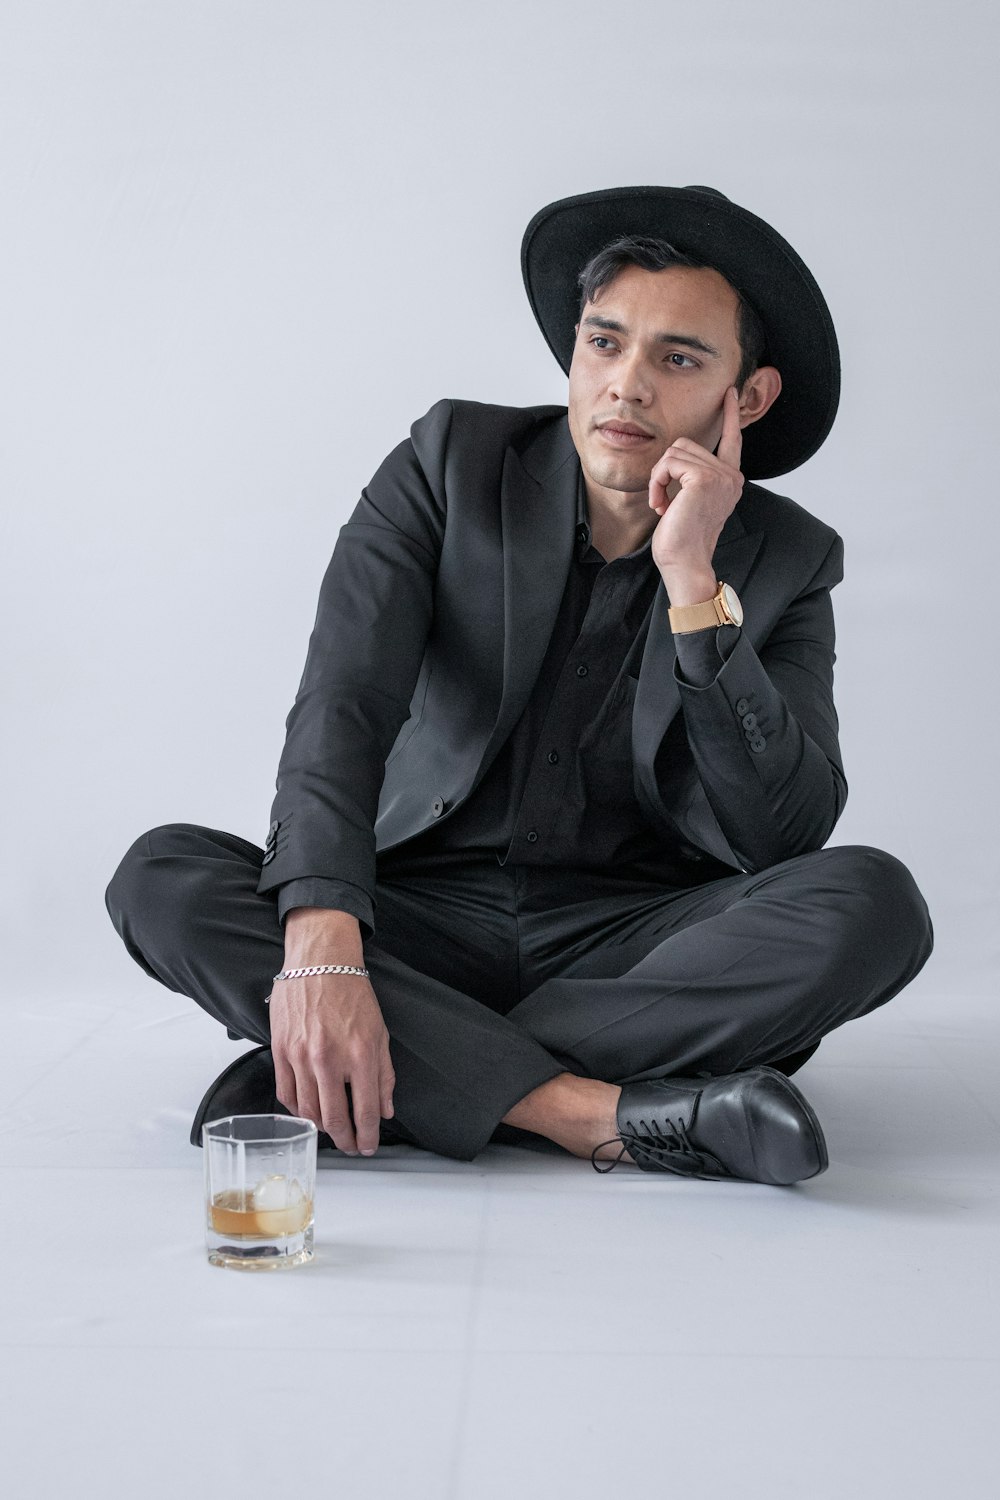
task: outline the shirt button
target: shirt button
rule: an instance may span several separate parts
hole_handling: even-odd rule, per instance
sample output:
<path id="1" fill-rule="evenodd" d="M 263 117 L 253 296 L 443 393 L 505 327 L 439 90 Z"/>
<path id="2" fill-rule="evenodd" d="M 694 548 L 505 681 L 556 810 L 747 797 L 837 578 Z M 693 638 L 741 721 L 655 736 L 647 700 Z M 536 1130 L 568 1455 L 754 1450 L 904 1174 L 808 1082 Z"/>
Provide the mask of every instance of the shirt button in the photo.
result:
<path id="1" fill-rule="evenodd" d="M 576 669 L 578 677 L 582 678 L 588 675 L 588 669 L 586 665 L 581 664 Z"/>
<path id="2" fill-rule="evenodd" d="M 533 843 L 537 841 L 538 835 L 534 829 L 532 829 L 527 832 L 526 836 L 528 843 Z"/>
<path id="3" fill-rule="evenodd" d="M 548 754 L 547 759 L 549 764 L 553 765 L 557 764 L 559 760 L 558 751 L 552 750 Z"/>
<path id="4" fill-rule="evenodd" d="M 443 813 L 445 809 L 445 804 L 442 798 L 436 798 L 432 805 L 432 813 L 435 818 L 440 817 Z"/>

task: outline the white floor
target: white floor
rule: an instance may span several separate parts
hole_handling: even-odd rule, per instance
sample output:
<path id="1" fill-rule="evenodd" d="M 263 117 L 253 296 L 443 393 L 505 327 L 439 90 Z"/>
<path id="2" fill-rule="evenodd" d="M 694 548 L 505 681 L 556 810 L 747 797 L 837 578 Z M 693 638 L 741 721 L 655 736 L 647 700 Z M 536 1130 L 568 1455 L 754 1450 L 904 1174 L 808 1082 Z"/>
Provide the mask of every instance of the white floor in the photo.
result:
<path id="1" fill-rule="evenodd" d="M 621 1167 L 606 1175 L 556 1150 L 493 1146 L 468 1165 L 397 1145 L 366 1161 L 323 1152 L 316 1198 L 317 1256 L 312 1265 L 270 1277 L 218 1270 L 204 1259 L 201 1152 L 187 1142 L 192 1113 L 209 1082 L 241 1049 L 194 1006 L 142 976 L 112 998 L 25 998 L 7 1009 L 0 1161 L 11 1218 L 3 1242 L 0 1411 L 4 1492 L 17 1499 L 198 1500 L 245 1494 L 449 1500 L 696 1495 L 839 1500 L 998 1493 L 1000 1169 L 1000 1024 L 993 1002 L 946 995 L 920 981 L 882 1011 L 833 1034 L 796 1078 L 824 1124 L 832 1163 L 823 1176 L 791 1189 L 693 1181 Z"/>

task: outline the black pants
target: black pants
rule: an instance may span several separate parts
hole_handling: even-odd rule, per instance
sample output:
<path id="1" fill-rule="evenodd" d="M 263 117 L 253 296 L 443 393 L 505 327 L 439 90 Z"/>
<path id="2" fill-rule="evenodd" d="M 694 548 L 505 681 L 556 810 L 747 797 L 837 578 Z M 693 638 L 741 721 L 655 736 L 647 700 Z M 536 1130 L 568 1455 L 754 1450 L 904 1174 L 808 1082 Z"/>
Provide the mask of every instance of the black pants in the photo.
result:
<path id="1" fill-rule="evenodd" d="M 766 1063 L 792 1073 L 830 1030 L 887 1002 L 917 974 L 932 950 L 932 929 L 926 905 L 908 870 L 891 855 L 866 847 L 841 847 L 799 856 L 756 874 L 736 874 L 692 889 L 672 890 L 635 875 L 497 865 L 495 858 L 407 859 L 390 854 L 379 862 L 375 940 L 365 945 L 365 959 L 389 1035 L 395 1081 L 393 1119 L 382 1123 L 381 1140 L 408 1140 L 451 1158 L 471 1161 L 490 1139 L 509 1139 L 501 1117 L 533 1088 L 565 1071 L 618 1084 L 672 1075 L 718 1075 Z M 196 1001 L 235 1037 L 268 1043 L 271 978 L 282 967 L 284 946 L 275 893 L 257 894 L 263 850 L 238 836 L 196 825 L 174 823 L 143 833 L 127 851 L 106 891 L 108 912 L 131 957 L 153 978 Z"/>

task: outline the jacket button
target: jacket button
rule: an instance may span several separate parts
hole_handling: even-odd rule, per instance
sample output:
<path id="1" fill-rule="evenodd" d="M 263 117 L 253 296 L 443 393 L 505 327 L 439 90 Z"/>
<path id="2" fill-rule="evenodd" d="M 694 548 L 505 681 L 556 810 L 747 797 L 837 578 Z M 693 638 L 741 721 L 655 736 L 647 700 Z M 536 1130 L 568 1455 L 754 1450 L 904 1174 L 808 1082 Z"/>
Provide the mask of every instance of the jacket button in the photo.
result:
<path id="1" fill-rule="evenodd" d="M 440 817 L 443 813 L 445 809 L 445 801 L 439 797 L 434 799 L 432 806 L 432 813 L 434 817 Z"/>
<path id="2" fill-rule="evenodd" d="M 741 722 L 745 731 L 749 734 L 756 730 L 758 721 L 752 712 L 747 712 L 743 717 Z"/>
<path id="3" fill-rule="evenodd" d="M 275 856 L 276 851 L 272 848 L 263 855 L 262 864 L 265 865 L 272 861 Z"/>
<path id="4" fill-rule="evenodd" d="M 526 837 L 527 841 L 532 844 L 537 841 L 538 837 L 537 831 L 532 829 L 527 832 Z"/>
<path id="5" fill-rule="evenodd" d="M 588 675 L 588 669 L 586 665 L 582 664 L 576 668 L 577 676 L 582 678 Z"/>
<path id="6" fill-rule="evenodd" d="M 745 698 L 740 698 L 735 705 L 735 711 L 741 717 L 750 711 L 750 702 Z"/>
<path id="7" fill-rule="evenodd" d="M 559 756 L 557 751 L 551 750 L 548 754 L 547 759 L 549 764 L 554 765 L 559 762 Z"/>
<path id="8" fill-rule="evenodd" d="M 759 732 L 749 739 L 749 745 L 752 752 L 758 754 L 763 753 L 766 747 L 766 740 Z"/>

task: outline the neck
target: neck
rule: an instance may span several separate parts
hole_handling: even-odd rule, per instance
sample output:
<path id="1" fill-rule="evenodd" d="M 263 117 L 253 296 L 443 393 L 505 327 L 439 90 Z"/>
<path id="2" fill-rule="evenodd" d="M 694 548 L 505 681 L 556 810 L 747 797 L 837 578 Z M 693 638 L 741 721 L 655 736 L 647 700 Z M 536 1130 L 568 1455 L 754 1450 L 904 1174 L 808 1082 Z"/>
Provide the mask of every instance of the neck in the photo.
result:
<path id="1" fill-rule="evenodd" d="M 637 494 L 613 491 L 598 491 L 587 481 L 586 485 L 589 520 L 593 547 L 608 561 L 627 555 L 641 547 L 650 536 L 655 528 L 658 518 L 648 505 L 648 495 L 646 491 Z"/>

